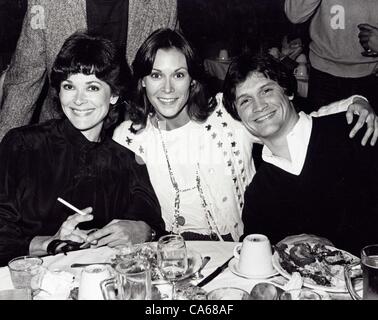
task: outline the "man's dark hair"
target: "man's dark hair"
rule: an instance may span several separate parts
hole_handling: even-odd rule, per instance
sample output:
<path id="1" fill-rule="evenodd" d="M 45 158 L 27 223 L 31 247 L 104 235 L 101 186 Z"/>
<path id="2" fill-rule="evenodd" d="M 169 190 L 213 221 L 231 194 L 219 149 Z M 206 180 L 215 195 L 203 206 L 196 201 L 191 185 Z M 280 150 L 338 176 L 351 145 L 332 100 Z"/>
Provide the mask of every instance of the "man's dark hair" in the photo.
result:
<path id="1" fill-rule="evenodd" d="M 251 55 L 247 53 L 235 58 L 230 65 L 223 86 L 223 103 L 226 109 L 234 119 L 241 121 L 235 105 L 236 93 L 236 87 L 245 81 L 252 73 L 257 72 L 262 74 L 267 78 L 277 82 L 284 90 L 285 94 L 292 97 L 295 93 L 297 88 L 296 80 L 293 74 L 287 70 L 287 68 L 278 60 L 273 57 L 269 54 L 264 54 L 260 53 L 256 55 Z"/>

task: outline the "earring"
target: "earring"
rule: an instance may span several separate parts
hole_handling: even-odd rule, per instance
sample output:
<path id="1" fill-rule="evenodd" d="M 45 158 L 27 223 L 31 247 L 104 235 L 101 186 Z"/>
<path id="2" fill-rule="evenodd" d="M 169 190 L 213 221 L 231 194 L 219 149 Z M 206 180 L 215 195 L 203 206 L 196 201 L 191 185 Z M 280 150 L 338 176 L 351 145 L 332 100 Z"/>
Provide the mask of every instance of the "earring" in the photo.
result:
<path id="1" fill-rule="evenodd" d="M 119 97 L 117 96 L 111 96 L 110 99 L 110 104 L 114 104 L 113 105 L 117 102 Z"/>
<path id="2" fill-rule="evenodd" d="M 144 80 L 141 81 L 142 87 L 146 87 Z"/>

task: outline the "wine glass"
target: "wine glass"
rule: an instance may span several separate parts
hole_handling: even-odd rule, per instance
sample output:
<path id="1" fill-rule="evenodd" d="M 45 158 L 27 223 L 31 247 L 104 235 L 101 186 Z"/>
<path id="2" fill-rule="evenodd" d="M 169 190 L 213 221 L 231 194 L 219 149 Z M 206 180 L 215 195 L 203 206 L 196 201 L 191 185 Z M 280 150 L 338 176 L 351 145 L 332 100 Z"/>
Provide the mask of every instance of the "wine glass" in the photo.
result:
<path id="1" fill-rule="evenodd" d="M 176 298 L 176 282 L 182 278 L 186 274 L 188 267 L 188 262 L 186 245 L 183 237 L 179 235 L 171 234 L 162 237 L 158 240 L 157 247 L 157 260 L 159 269 L 166 280 L 170 282 L 172 286 L 172 299 L 175 300 Z"/>

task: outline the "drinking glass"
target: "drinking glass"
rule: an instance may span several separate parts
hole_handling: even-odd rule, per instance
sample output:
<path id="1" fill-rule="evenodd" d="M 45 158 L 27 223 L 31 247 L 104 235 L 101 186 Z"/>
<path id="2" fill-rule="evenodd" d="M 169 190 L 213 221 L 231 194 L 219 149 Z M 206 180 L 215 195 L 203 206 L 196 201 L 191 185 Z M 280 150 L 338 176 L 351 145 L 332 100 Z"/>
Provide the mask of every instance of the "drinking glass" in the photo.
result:
<path id="1" fill-rule="evenodd" d="M 102 281 L 100 285 L 105 300 L 151 300 L 152 291 L 151 280 L 151 271 L 149 262 L 142 258 L 126 258 L 119 262 L 114 268 L 115 276 Z"/>
<path id="2" fill-rule="evenodd" d="M 362 300 L 378 300 L 378 244 L 373 245 L 369 245 L 365 247 L 361 250 L 361 261 L 359 264 L 358 262 L 351 265 L 347 265 L 344 270 L 344 275 L 346 282 L 348 291 L 354 300 L 361 300 L 361 298 L 357 291 L 353 283 L 353 278 L 358 279 L 362 277 L 363 281 L 363 285 Z"/>
<path id="3" fill-rule="evenodd" d="M 242 289 L 234 287 L 220 287 L 222 288 L 218 288 L 211 291 L 207 294 L 207 300 L 249 300 L 252 298 L 251 297 L 248 292 Z"/>
<path id="4" fill-rule="evenodd" d="M 37 283 L 39 279 L 35 279 L 40 275 L 42 269 L 41 268 L 43 261 L 40 257 L 24 256 L 20 256 L 22 257 L 17 257 L 13 259 L 8 263 L 8 267 L 10 271 L 11 278 L 15 289 L 24 289 L 22 288 L 31 289 L 39 289 L 34 287 L 33 283 Z"/>
<path id="5" fill-rule="evenodd" d="M 176 298 L 176 282 L 182 278 L 186 274 L 188 267 L 188 262 L 186 245 L 183 237 L 179 235 L 170 234 L 162 237 L 158 240 L 157 247 L 157 260 L 159 269 L 166 280 L 170 282 L 172 286 L 172 299 L 175 300 Z"/>

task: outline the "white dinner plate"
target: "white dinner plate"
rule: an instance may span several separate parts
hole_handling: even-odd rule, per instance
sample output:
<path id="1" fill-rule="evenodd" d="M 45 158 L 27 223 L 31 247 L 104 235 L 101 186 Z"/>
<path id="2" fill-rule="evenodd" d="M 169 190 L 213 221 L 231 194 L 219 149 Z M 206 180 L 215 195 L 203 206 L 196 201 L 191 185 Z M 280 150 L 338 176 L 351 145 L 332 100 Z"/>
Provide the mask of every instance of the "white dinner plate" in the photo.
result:
<path id="1" fill-rule="evenodd" d="M 231 271 L 232 272 L 236 275 L 244 278 L 251 279 L 265 279 L 273 276 L 278 274 L 278 272 L 277 270 L 273 270 L 275 271 L 271 273 L 266 275 L 250 275 L 242 273 L 238 270 L 238 264 L 237 266 L 238 260 L 239 259 L 234 258 L 229 262 L 228 266 Z"/>
<path id="2" fill-rule="evenodd" d="M 303 277 L 303 286 L 313 289 L 318 290 L 322 290 L 327 292 L 336 293 L 348 293 L 345 282 L 339 286 L 327 286 L 317 285 L 310 282 L 308 280 L 306 277 Z M 272 261 L 275 268 L 282 276 L 290 280 L 292 276 L 281 266 L 278 251 L 274 252 Z M 329 246 L 324 246 L 328 249 L 334 250 L 338 250 L 349 256 L 353 258 L 354 261 L 359 261 L 359 258 L 343 250 L 339 249 Z M 355 288 L 358 292 L 362 289 L 362 281 L 357 283 Z M 343 275 L 341 276 L 344 281 Z"/>

